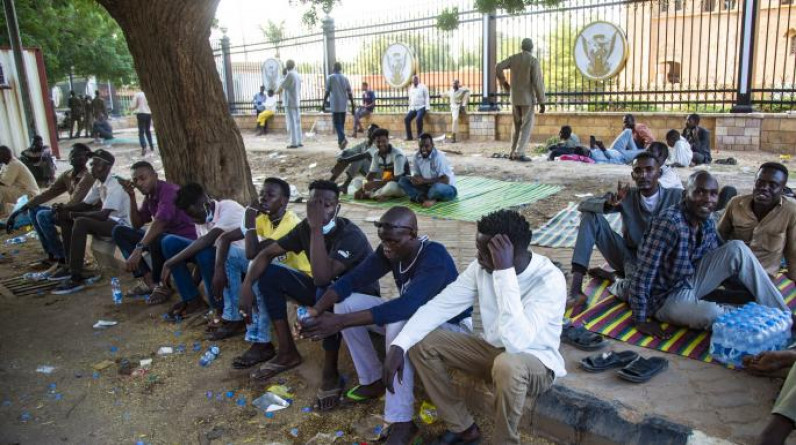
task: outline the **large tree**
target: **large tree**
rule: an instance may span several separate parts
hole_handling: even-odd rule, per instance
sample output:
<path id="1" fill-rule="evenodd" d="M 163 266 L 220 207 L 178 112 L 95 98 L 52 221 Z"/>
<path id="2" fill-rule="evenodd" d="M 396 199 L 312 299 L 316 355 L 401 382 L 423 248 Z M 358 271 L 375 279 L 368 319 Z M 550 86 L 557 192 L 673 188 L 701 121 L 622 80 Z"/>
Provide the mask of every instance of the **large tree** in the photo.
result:
<path id="1" fill-rule="evenodd" d="M 219 0 L 97 0 L 118 23 L 124 33 L 138 76 L 141 88 L 146 94 L 151 108 L 167 179 L 177 183 L 196 181 L 203 184 L 216 196 L 250 202 L 256 195 L 241 135 L 230 113 L 216 68 L 209 38 Z"/>

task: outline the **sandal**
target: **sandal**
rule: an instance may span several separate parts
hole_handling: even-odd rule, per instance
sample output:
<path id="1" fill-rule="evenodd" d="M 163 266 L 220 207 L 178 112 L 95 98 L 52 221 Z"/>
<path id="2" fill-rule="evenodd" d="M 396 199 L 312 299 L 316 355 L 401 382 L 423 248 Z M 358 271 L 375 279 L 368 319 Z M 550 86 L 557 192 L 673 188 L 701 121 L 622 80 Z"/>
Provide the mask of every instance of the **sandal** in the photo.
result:
<path id="1" fill-rule="evenodd" d="M 583 327 L 577 327 L 570 325 L 563 329 L 561 336 L 561 341 L 576 347 L 576 348 L 589 351 L 590 350 L 595 350 L 604 347 L 608 342 L 600 335 L 589 331 Z"/>
<path id="2" fill-rule="evenodd" d="M 166 302 L 170 299 L 173 292 L 170 288 L 165 286 L 159 285 L 149 292 L 150 296 L 147 300 L 147 305 L 154 305 L 161 304 Z M 136 289 L 139 287 L 137 285 Z M 175 308 L 173 306 L 172 310 Z"/>
<path id="3" fill-rule="evenodd" d="M 208 340 L 218 341 L 245 333 L 246 329 L 245 323 L 242 321 L 223 321 L 219 328 L 207 334 L 206 336 Z"/>
<path id="4" fill-rule="evenodd" d="M 316 393 L 316 403 L 315 408 L 320 411 L 329 411 L 340 405 L 340 399 L 344 389 L 344 381 L 341 377 L 337 387 L 326 390 L 318 389 Z"/>
<path id="5" fill-rule="evenodd" d="M 664 370 L 668 367 L 668 362 L 666 359 L 659 357 L 653 357 L 648 359 L 642 358 L 637 359 L 617 372 L 619 377 L 625 380 L 635 383 L 643 383 L 648 381 L 653 377 Z"/>
<path id="6" fill-rule="evenodd" d="M 256 351 L 251 348 L 243 354 L 233 359 L 233 363 L 232 365 L 234 369 L 246 369 L 269 360 L 275 357 L 276 353 L 273 348 L 265 352 Z"/>
<path id="7" fill-rule="evenodd" d="M 364 385 L 357 385 L 352 388 L 345 393 L 345 397 L 350 400 L 356 402 L 362 402 L 366 401 L 380 398 L 383 394 L 372 396 L 363 396 L 356 393 Z"/>
<path id="8" fill-rule="evenodd" d="M 138 281 L 140 282 L 132 289 L 131 289 L 125 294 L 125 298 L 134 298 L 152 294 L 154 290 L 151 288 L 142 281 Z"/>
<path id="9" fill-rule="evenodd" d="M 263 383 L 277 375 L 299 366 L 303 362 L 300 359 L 297 363 L 290 365 L 286 365 L 275 363 L 272 361 L 267 361 L 256 370 L 249 375 L 251 379 L 257 382 Z"/>
<path id="10" fill-rule="evenodd" d="M 511 160 L 521 162 L 532 162 L 532 159 L 528 157 L 525 155 L 519 155 L 521 156 L 517 156 Z"/>
<path id="11" fill-rule="evenodd" d="M 581 368 L 588 372 L 600 372 L 619 367 L 624 367 L 636 360 L 639 356 L 636 352 L 630 351 L 625 351 L 615 352 L 611 351 L 605 353 L 592 355 L 581 360 L 580 363 Z"/>

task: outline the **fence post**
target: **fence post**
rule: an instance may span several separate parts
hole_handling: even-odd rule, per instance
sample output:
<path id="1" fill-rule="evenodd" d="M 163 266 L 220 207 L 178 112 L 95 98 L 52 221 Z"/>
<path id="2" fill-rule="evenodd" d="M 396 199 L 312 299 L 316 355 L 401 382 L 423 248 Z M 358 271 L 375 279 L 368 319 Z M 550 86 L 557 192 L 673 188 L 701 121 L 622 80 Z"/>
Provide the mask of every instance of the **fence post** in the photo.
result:
<path id="1" fill-rule="evenodd" d="M 335 27 L 333 18 L 327 15 L 322 21 L 324 61 L 323 66 L 324 86 L 328 79 L 329 76 L 332 72 L 334 63 L 336 62 L 335 39 Z M 325 103 L 320 105 L 325 107 Z"/>
<path id="2" fill-rule="evenodd" d="M 221 40 L 222 60 L 224 72 L 226 93 L 229 109 L 231 114 L 235 114 L 236 110 L 235 101 L 234 80 L 233 80 L 230 49 L 230 39 L 226 34 L 226 30 L 221 29 L 224 34 Z"/>
<path id="3" fill-rule="evenodd" d="M 739 51 L 739 66 L 736 97 L 736 102 L 729 112 L 734 113 L 752 113 L 753 109 L 751 101 L 752 97 L 751 90 L 753 81 L 755 38 L 759 0 L 743 0 L 743 5 Z"/>
<path id="4" fill-rule="evenodd" d="M 496 17 L 494 12 L 482 15 L 482 40 L 483 44 L 482 53 L 482 101 L 478 111 L 484 112 L 491 111 L 499 111 L 499 107 L 496 102 L 496 74 L 495 70 L 497 45 L 496 32 Z"/>

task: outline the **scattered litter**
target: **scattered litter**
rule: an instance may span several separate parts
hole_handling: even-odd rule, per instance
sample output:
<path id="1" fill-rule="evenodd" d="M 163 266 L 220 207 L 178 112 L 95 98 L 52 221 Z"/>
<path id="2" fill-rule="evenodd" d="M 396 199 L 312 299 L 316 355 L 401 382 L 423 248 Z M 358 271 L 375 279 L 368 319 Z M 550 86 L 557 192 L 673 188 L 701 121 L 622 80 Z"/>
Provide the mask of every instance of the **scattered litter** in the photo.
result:
<path id="1" fill-rule="evenodd" d="M 213 398 L 213 392 L 209 390 L 206 392 L 206 396 L 208 400 L 212 400 Z"/>
<path id="2" fill-rule="evenodd" d="M 586 193 L 582 194 L 575 194 L 574 196 L 578 198 L 594 197 L 592 196 L 595 196 L 591 193 Z"/>
<path id="3" fill-rule="evenodd" d="M 317 433 L 316 435 L 307 441 L 305 445 L 330 445 L 334 443 L 338 438 L 338 436 L 332 434 L 322 433 Z"/>
<path id="4" fill-rule="evenodd" d="M 12 245 L 25 243 L 28 239 L 25 235 L 22 235 L 8 239 L 5 241 L 5 245 L 9 246 Z M 13 251 L 12 254 L 14 253 Z"/>
<path id="5" fill-rule="evenodd" d="M 52 373 L 55 369 L 55 367 L 47 365 L 41 365 L 37 367 L 36 372 L 39 373 L 48 374 Z"/>
<path id="6" fill-rule="evenodd" d="M 97 363 L 92 366 L 94 370 L 101 371 L 115 364 L 115 362 L 110 360 L 104 360 L 102 361 Z"/>
<path id="7" fill-rule="evenodd" d="M 98 320 L 93 326 L 94 329 L 105 329 L 105 328 L 117 325 L 118 323 L 117 321 L 107 320 Z"/>
<path id="8" fill-rule="evenodd" d="M 236 404 L 241 407 L 245 407 L 246 405 L 246 398 L 242 396 L 236 400 Z"/>
<path id="9" fill-rule="evenodd" d="M 118 374 L 121 375 L 131 375 L 133 372 L 133 368 L 132 364 L 128 359 L 124 358 L 123 358 L 119 360 L 117 364 L 118 368 Z"/>
<path id="10" fill-rule="evenodd" d="M 299 433 L 298 428 L 292 428 L 290 431 L 290 435 L 294 437 L 298 437 Z"/>
<path id="11" fill-rule="evenodd" d="M 200 351 L 201 349 L 201 343 L 197 341 L 193 343 L 193 351 L 196 352 Z"/>
<path id="12" fill-rule="evenodd" d="M 226 397 L 231 399 L 232 398 L 234 397 L 234 391 L 227 391 L 225 395 L 226 395 Z"/>
<path id="13" fill-rule="evenodd" d="M 175 337 L 179 337 L 180 336 L 182 332 L 179 330 L 178 330 L 174 332 Z"/>
<path id="14" fill-rule="evenodd" d="M 265 415 L 265 417 L 269 419 L 273 419 L 274 417 L 274 413 L 272 412 L 266 412 Z"/>
<path id="15" fill-rule="evenodd" d="M 308 165 L 308 168 L 311 169 L 315 168 L 317 166 L 317 162 L 313 162 Z"/>
<path id="16" fill-rule="evenodd" d="M 176 347 L 176 352 L 180 354 L 184 354 L 186 351 L 186 346 L 183 344 L 181 344 Z"/>
<path id="17" fill-rule="evenodd" d="M 421 404 L 419 415 L 422 421 L 427 424 L 431 424 L 436 422 L 438 416 L 437 413 L 437 409 L 431 402 L 425 401 Z"/>
<path id="18" fill-rule="evenodd" d="M 19 420 L 24 423 L 30 421 L 32 417 L 30 413 L 26 411 L 23 411 L 20 415 Z"/>
<path id="19" fill-rule="evenodd" d="M 266 389 L 266 391 L 274 394 L 284 399 L 293 399 L 294 395 L 288 387 L 283 385 L 272 385 Z"/>
<path id="20" fill-rule="evenodd" d="M 163 346 L 158 349 L 157 354 L 161 356 L 170 355 L 174 353 L 174 349 L 172 347 L 168 346 Z"/>
<path id="21" fill-rule="evenodd" d="M 271 392 L 267 392 L 257 399 L 253 400 L 252 405 L 253 405 L 268 413 L 269 413 L 290 407 L 290 403 L 279 396 Z"/>
<path id="22" fill-rule="evenodd" d="M 150 369 L 153 361 L 153 359 L 149 358 L 147 359 L 141 359 L 139 363 L 140 368 L 145 369 Z"/>
<path id="23" fill-rule="evenodd" d="M 312 410 L 312 408 L 308 406 L 306 406 L 302 408 L 302 412 L 306 413 L 310 413 Z"/>
<path id="24" fill-rule="evenodd" d="M 367 417 L 365 417 L 354 423 L 352 426 L 355 435 L 369 442 L 375 442 L 379 440 L 384 429 L 384 420 L 382 416 L 374 414 Z"/>
<path id="25" fill-rule="evenodd" d="M 118 347 L 114 346 L 111 346 L 109 349 L 109 350 L 111 353 L 115 353 L 118 352 Z"/>
<path id="26" fill-rule="evenodd" d="M 784 154 L 780 155 L 780 160 L 783 161 L 787 161 L 791 160 L 792 156 L 789 154 Z"/>
<path id="27" fill-rule="evenodd" d="M 100 377 L 100 373 L 96 371 L 92 373 L 92 378 L 94 379 L 98 379 Z"/>
<path id="28" fill-rule="evenodd" d="M 343 437 L 344 436 L 344 432 L 340 430 L 338 430 L 335 434 L 335 436 L 339 438 L 339 437 Z"/>
<path id="29" fill-rule="evenodd" d="M 6 399 L 2 401 L 2 406 L 5 407 L 11 406 L 12 402 L 10 401 L 12 400 Z"/>

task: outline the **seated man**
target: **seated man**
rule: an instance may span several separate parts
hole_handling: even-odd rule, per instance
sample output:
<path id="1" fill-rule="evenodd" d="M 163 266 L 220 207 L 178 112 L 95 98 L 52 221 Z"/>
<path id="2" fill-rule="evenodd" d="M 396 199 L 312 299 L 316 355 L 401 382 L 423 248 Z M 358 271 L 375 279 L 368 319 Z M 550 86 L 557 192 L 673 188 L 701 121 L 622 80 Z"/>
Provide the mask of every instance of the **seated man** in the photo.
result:
<path id="1" fill-rule="evenodd" d="M 669 157 L 669 150 L 666 144 L 659 142 L 654 142 L 649 146 L 648 150 L 657 160 L 660 167 L 661 174 L 658 180 L 661 187 L 675 189 L 683 190 L 683 185 L 679 176 L 675 170 L 666 164 L 667 160 Z"/>
<path id="2" fill-rule="evenodd" d="M 374 132 L 380 127 L 376 124 L 372 124 L 368 127 L 367 134 L 367 140 L 347 149 L 342 150 L 338 156 L 336 162 L 331 171 L 332 175 L 329 180 L 334 182 L 344 170 L 346 174 L 346 179 L 340 188 L 343 193 L 347 193 L 348 188 L 354 178 L 360 175 L 364 177 L 369 173 L 370 166 L 374 157 L 378 151 L 375 145 L 374 138 Z"/>
<path id="3" fill-rule="evenodd" d="M 311 317 L 299 325 L 301 337 L 314 339 L 325 338 L 341 331 L 355 366 L 360 384 L 347 393 L 348 398 L 358 401 L 380 398 L 386 390 L 382 381 L 382 366 L 368 334 L 369 329 L 383 334 L 388 347 L 401 331 L 406 322 L 415 312 L 456 279 L 457 273 L 455 262 L 442 244 L 430 241 L 425 237 L 419 238 L 416 215 L 406 207 L 396 206 L 387 211 L 376 224 L 381 242 L 378 248 L 359 265 L 331 286 L 308 312 Z M 411 444 L 419 430 L 412 420 L 414 412 L 413 371 L 411 364 L 405 358 L 403 378 L 395 381 L 394 392 L 386 394 L 384 420 L 391 424 L 386 443 L 390 445 Z M 400 295 L 396 299 L 386 300 L 375 296 L 353 293 L 352 288 L 378 284 L 378 280 L 391 271 Z M 443 326 L 452 331 L 463 331 L 458 322 L 469 316 L 470 308 L 466 308 Z M 334 313 L 328 312 L 334 306 Z"/>
<path id="4" fill-rule="evenodd" d="M 650 153 L 640 153 L 633 161 L 631 176 L 637 187 L 632 188 L 627 184 L 620 181 L 616 193 L 607 193 L 602 197 L 588 198 L 579 205 L 578 209 L 581 213 L 581 219 L 572 259 L 572 282 L 567 303 L 568 307 L 577 306 L 586 301 L 586 296 L 582 291 L 583 278 L 587 272 L 593 249 L 595 245 L 611 267 L 620 274 L 626 277 L 630 277 L 636 261 L 636 251 L 652 218 L 682 199 L 682 190 L 664 188 L 659 185 L 660 169 L 657 159 Z M 619 212 L 623 223 L 623 231 L 622 235 L 613 231 L 603 214 Z M 626 281 L 616 286 L 615 293 L 622 297 L 626 286 Z M 614 276 L 605 276 L 600 268 L 588 271 L 603 278 L 614 279 Z"/>
<path id="5" fill-rule="evenodd" d="M 257 113 L 257 125 L 256 129 L 258 130 L 257 136 L 266 134 L 268 120 L 275 115 L 277 108 L 277 104 L 278 102 L 273 89 L 269 89 L 262 105 L 263 110 Z"/>
<path id="6" fill-rule="evenodd" d="M 646 147 L 654 141 L 654 138 L 646 125 L 641 123 L 636 123 L 633 114 L 626 114 L 623 118 L 623 130 L 611 145 L 610 149 L 619 153 L 624 163 L 628 164 L 640 153 L 644 151 Z M 603 152 L 599 150 L 592 150 L 596 162 L 602 162 L 598 158 Z"/>
<path id="7" fill-rule="evenodd" d="M 580 141 L 577 135 L 573 133 L 571 126 L 565 125 L 560 128 L 559 137 L 560 141 L 555 144 L 551 145 L 546 149 L 550 152 L 548 160 L 553 160 L 562 155 L 575 153 L 575 148 L 580 147 Z"/>
<path id="8" fill-rule="evenodd" d="M 259 201 L 245 209 L 240 226 L 221 236 L 217 246 L 215 274 L 213 280 L 213 296 L 223 295 L 225 308 L 231 308 L 238 314 L 240 288 L 243 276 L 247 273 L 250 261 L 265 248 L 289 233 L 302 221 L 292 210 L 287 209 L 290 196 L 290 187 L 288 183 L 278 178 L 270 177 L 265 179 L 259 195 Z M 247 351 L 233 360 L 233 367 L 237 369 L 245 369 L 274 358 L 275 349 L 271 341 L 270 319 L 264 302 L 259 293 L 259 287 L 255 282 L 252 291 L 256 297 L 256 308 L 246 329 L 245 341 L 252 343 Z M 278 256 L 274 261 L 286 267 L 311 277 L 311 267 L 305 252 L 289 252 L 285 255 Z M 225 338 L 231 334 L 230 325 L 222 323 L 213 333 L 212 339 Z"/>
<path id="9" fill-rule="evenodd" d="M 362 91 L 361 106 L 357 107 L 354 116 L 353 131 L 352 135 L 353 139 L 357 136 L 357 132 L 365 132 L 360 122 L 363 117 L 371 114 L 375 110 L 376 102 L 375 104 L 376 97 L 374 92 L 369 87 L 367 82 L 362 82 Z"/>
<path id="10" fill-rule="evenodd" d="M 170 298 L 172 291 L 165 282 L 161 283 L 161 272 L 165 260 L 161 245 L 163 237 L 167 234 L 179 235 L 190 240 L 196 240 L 196 230 L 192 220 L 186 213 L 175 206 L 175 201 L 179 185 L 160 180 L 152 165 L 144 160 L 131 165 L 132 181 L 124 181 L 122 185 L 129 197 L 131 227 L 119 225 L 113 229 L 113 238 L 126 260 L 126 269 L 142 281 L 129 293 L 133 295 L 149 295 L 148 304 L 162 304 Z M 135 189 L 139 190 L 145 197 L 139 209 L 136 200 Z M 143 259 L 144 250 L 150 252 L 151 269 Z M 144 224 L 151 223 L 145 230 Z"/>
<path id="11" fill-rule="evenodd" d="M 372 253 L 372 249 L 364 233 L 350 220 L 337 216 L 339 209 L 339 190 L 333 182 L 319 180 L 310 184 L 310 194 L 307 204 L 307 218 L 286 235 L 265 247 L 252 262 L 241 288 L 239 305 L 247 320 L 252 320 L 253 284 L 258 283 L 261 298 L 272 321 L 279 344 L 278 354 L 251 375 L 255 381 L 265 381 L 280 373 L 298 366 L 303 361 L 293 340 L 287 317 L 287 297 L 302 305 L 311 306 L 315 304 L 317 294 L 350 271 Z M 321 386 L 317 394 L 319 409 L 326 410 L 336 406 L 343 388 L 337 365 L 340 338 L 336 335 L 324 339 L 325 358 Z M 306 252 L 310 260 L 312 275 L 272 263 L 272 260 L 289 252 Z M 377 283 L 370 283 L 365 286 L 353 288 L 353 292 L 378 296 L 380 291 Z"/>
<path id="12" fill-rule="evenodd" d="M 73 145 L 69 157 L 70 163 L 73 168 L 62 173 L 54 183 L 46 190 L 30 199 L 25 205 L 10 215 L 6 223 L 6 228 L 9 233 L 14 229 L 15 221 L 19 214 L 27 211 L 47 258 L 39 261 L 39 266 L 52 268 L 47 275 L 55 273 L 57 268 L 65 269 L 66 265 L 66 255 L 63 244 L 56 228 L 58 224 L 60 209 L 64 206 L 73 206 L 83 201 L 94 183 L 94 178 L 86 167 L 91 151 L 85 144 L 78 143 Z M 69 200 L 64 204 L 54 204 L 51 208 L 42 205 L 64 194 L 69 194 Z"/>
<path id="13" fill-rule="evenodd" d="M 190 182 L 178 189 L 174 204 L 176 208 L 186 213 L 194 222 L 196 226 L 195 241 L 179 235 L 169 234 L 162 237 L 161 248 L 165 261 L 162 268 L 161 281 L 167 282 L 170 275 L 174 277 L 174 281 L 182 300 L 173 306 L 168 313 L 174 315 L 185 316 L 205 307 L 199 298 L 199 293 L 186 263 L 190 261 L 197 265 L 211 304 L 217 312 L 222 314 L 222 319 L 233 333 L 242 333 L 244 326 L 236 307 L 225 307 L 223 300 L 212 293 L 212 283 L 216 253 L 215 243 L 222 233 L 238 228 L 244 211 L 240 204 L 232 200 L 212 200 L 200 184 Z"/>
<path id="14" fill-rule="evenodd" d="M 699 125 L 700 121 L 700 116 L 694 113 L 689 115 L 686 120 L 685 127 L 682 133 L 682 137 L 686 139 L 691 146 L 692 152 L 692 165 L 710 164 L 712 160 L 710 149 L 710 132 Z"/>
<path id="15" fill-rule="evenodd" d="M 43 143 L 43 138 L 37 134 L 33 139 L 31 146 L 22 152 L 20 156 L 20 161 L 30 170 L 37 182 L 46 185 L 51 184 L 55 179 L 56 166 L 52 154 L 51 148 Z"/>
<path id="16" fill-rule="evenodd" d="M 762 164 L 757 173 L 753 191 L 750 195 L 738 196 L 730 201 L 718 225 L 718 233 L 723 241 L 740 240 L 747 245 L 766 271 L 773 277 L 778 273 L 784 257 L 787 264 L 787 276 L 792 280 L 796 279 L 796 202 L 781 196 L 788 180 L 788 170 L 783 164 L 771 162 Z"/>
<path id="17" fill-rule="evenodd" d="M 449 201 L 457 197 L 457 190 L 455 186 L 455 176 L 452 169 L 443 152 L 436 149 L 431 135 L 423 132 L 419 137 L 419 150 L 415 155 L 412 167 L 412 176 L 402 176 L 399 180 L 399 185 L 412 202 L 421 203 L 423 207 L 430 208 L 439 201 Z"/>
<path id="18" fill-rule="evenodd" d="M 105 114 L 100 114 L 97 118 L 93 125 L 92 134 L 94 138 L 94 143 L 98 143 L 102 141 L 99 139 L 107 140 L 114 139 L 112 127 Z"/>
<path id="19" fill-rule="evenodd" d="M 796 351 L 792 349 L 780 351 L 768 351 L 755 356 L 748 356 L 743 359 L 744 366 L 749 372 L 757 375 L 777 377 L 784 370 L 789 370 L 785 381 L 774 404 L 769 420 L 757 443 L 761 445 L 784 445 L 788 437 L 795 427 L 796 417 L 796 365 Z"/>
<path id="20" fill-rule="evenodd" d="M 566 375 L 563 358 L 559 352 L 560 337 L 566 297 L 566 283 L 563 273 L 547 258 L 530 251 L 531 231 L 528 223 L 517 211 L 501 210 L 485 216 L 478 222 L 476 239 L 477 257 L 458 278 L 438 295 L 417 310 L 392 343 L 385 358 L 383 381 L 391 393 L 396 372 L 401 381 L 406 351 L 426 391 L 448 429 L 438 440 L 439 444 L 463 444 L 478 443 L 482 436 L 465 404 L 465 397 L 453 387 L 449 370 L 455 369 L 494 384 L 494 431 L 489 444 L 520 444 L 518 428 L 527 396 L 533 401 L 552 386 L 554 379 Z M 436 328 L 472 305 L 474 309 L 473 333 L 453 332 Z"/>
<path id="21" fill-rule="evenodd" d="M 3 167 L 0 171 L 0 215 L 5 215 L 8 211 L 7 207 L 12 207 L 20 197 L 24 195 L 31 198 L 39 193 L 39 188 L 35 178 L 27 166 L 14 156 L 10 148 L 4 145 L 0 145 L 0 163 Z"/>
<path id="22" fill-rule="evenodd" d="M 96 181 L 82 202 L 63 205 L 58 208 L 58 221 L 61 226 L 65 251 L 68 256 L 68 267 L 54 273 L 49 279 L 53 281 L 66 280 L 53 290 L 53 294 L 69 294 L 81 290 L 96 277 L 86 277 L 83 272 L 87 236 L 111 237 L 114 227 L 130 225 L 129 209 L 129 197 L 117 179 L 110 174 L 115 158 L 111 153 L 101 149 L 92 152 L 91 175 Z M 101 210 L 95 210 L 99 204 Z"/>
<path id="23" fill-rule="evenodd" d="M 672 129 L 666 135 L 667 144 L 670 149 L 666 164 L 675 167 L 687 167 L 691 165 L 693 156 L 693 152 L 690 145 L 686 139 L 682 137 L 680 133 L 676 130 Z"/>
<path id="24" fill-rule="evenodd" d="M 461 87 L 458 79 L 453 79 L 452 88 L 448 93 L 450 101 L 450 108 L 452 116 L 452 133 L 451 142 L 456 143 L 458 134 L 459 118 L 460 114 L 465 115 L 466 118 L 466 109 L 469 102 L 470 94 L 470 90 L 467 88 Z"/>
<path id="25" fill-rule="evenodd" d="M 698 171 L 689 177 L 683 202 L 665 210 L 652 220 L 637 254 L 638 264 L 630 284 L 629 299 L 633 321 L 640 332 L 662 338 L 669 337 L 652 318 L 662 322 L 697 329 L 709 329 L 716 318 L 727 311 L 725 306 L 701 299 L 731 277 L 747 289 L 759 304 L 789 311 L 779 291 L 748 247 L 742 241 L 734 240 L 720 246 L 715 221 L 711 216 L 718 199 L 718 182 L 706 171 Z"/>
<path id="26" fill-rule="evenodd" d="M 389 133 L 387 129 L 380 128 L 374 131 L 374 140 L 378 150 L 372 160 L 369 172 L 366 178 L 367 182 L 355 194 L 355 199 L 375 199 L 379 201 L 384 201 L 393 197 L 401 197 L 405 195 L 398 182 L 402 176 L 409 173 L 409 165 L 403 152 L 389 143 Z"/>

